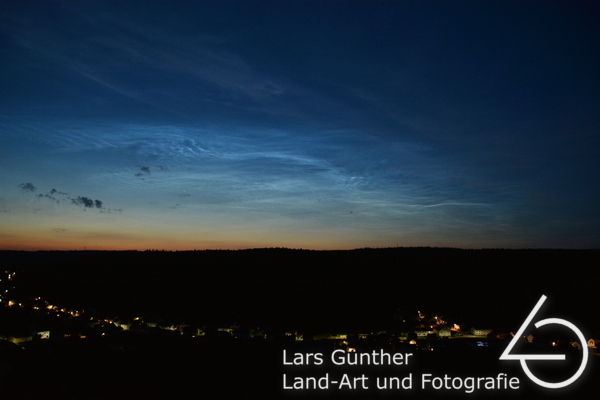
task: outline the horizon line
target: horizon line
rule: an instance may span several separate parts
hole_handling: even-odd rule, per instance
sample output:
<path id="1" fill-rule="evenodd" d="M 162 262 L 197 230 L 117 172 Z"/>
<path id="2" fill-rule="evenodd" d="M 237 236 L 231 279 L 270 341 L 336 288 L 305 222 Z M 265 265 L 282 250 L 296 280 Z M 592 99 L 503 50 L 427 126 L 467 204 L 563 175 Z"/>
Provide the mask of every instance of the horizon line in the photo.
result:
<path id="1" fill-rule="evenodd" d="M 305 248 L 283 247 L 255 247 L 231 249 L 232 248 L 215 248 L 172 250 L 164 249 L 101 249 L 33 249 L 29 250 L 23 249 L 0 249 L 0 252 L 25 252 L 29 253 L 42 252 L 141 252 L 162 252 L 167 253 L 213 251 L 242 251 L 265 250 L 279 250 L 302 251 L 327 252 L 352 251 L 363 250 L 379 250 L 402 249 L 425 249 L 448 250 L 510 250 L 514 251 L 525 250 L 546 250 L 550 251 L 554 250 L 567 251 L 596 251 L 600 250 L 599 248 L 571 248 L 549 247 L 524 247 L 520 248 L 510 247 L 484 247 L 478 248 L 439 246 L 399 246 L 377 247 L 370 247 L 362 247 L 342 249 L 321 249 Z"/>

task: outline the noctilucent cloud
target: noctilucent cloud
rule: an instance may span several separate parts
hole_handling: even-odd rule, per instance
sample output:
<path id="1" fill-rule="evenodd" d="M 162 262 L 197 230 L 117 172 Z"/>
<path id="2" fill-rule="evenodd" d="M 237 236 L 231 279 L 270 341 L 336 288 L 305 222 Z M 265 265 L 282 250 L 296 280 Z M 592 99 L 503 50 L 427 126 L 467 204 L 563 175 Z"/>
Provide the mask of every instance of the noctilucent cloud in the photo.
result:
<path id="1" fill-rule="evenodd" d="M 329 249 L 401 246 L 598 248 L 600 244 L 600 200 L 600 4 L 596 2 L 480 2 L 308 1 L 262 2 L 117 2 L 3 2 L 0 6 L 0 249 L 184 249 L 274 247 Z"/>

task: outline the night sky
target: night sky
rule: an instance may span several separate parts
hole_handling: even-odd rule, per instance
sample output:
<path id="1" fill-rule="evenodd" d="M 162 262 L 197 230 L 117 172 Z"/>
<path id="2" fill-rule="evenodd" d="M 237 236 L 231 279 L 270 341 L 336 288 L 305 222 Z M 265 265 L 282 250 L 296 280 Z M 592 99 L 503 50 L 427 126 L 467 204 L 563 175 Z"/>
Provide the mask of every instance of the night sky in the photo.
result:
<path id="1" fill-rule="evenodd" d="M 184 2 L 0 1 L 0 249 L 232 249 L 262 247 L 329 249 L 400 246 L 600 248 L 600 3 L 591 2 L 522 1 L 420 2 L 293 2 Z"/>

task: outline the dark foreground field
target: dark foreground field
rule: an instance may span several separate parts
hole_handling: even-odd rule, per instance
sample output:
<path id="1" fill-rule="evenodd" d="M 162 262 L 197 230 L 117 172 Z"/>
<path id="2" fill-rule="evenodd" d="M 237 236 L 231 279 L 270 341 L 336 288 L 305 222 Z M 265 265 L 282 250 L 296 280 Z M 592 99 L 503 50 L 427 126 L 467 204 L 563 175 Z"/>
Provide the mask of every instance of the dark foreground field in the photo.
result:
<path id="1" fill-rule="evenodd" d="M 18 272 L 13 296 L 26 299 L 37 295 L 54 303 L 99 315 L 127 318 L 141 316 L 207 327 L 207 336 L 195 337 L 167 332 L 118 332 L 103 336 L 53 338 L 0 348 L 0 399 L 72 399 L 285 398 L 434 398 L 438 397 L 493 398 L 597 398 L 598 366 L 593 354 L 583 377 L 570 387 L 554 391 L 538 387 L 526 378 L 517 362 L 500 362 L 498 358 L 507 341 L 490 341 L 490 348 L 478 349 L 468 339 L 456 338 L 437 347 L 435 351 L 417 350 L 389 339 L 408 327 L 397 319 L 420 311 L 444 315 L 447 319 L 493 328 L 495 332 L 516 332 L 542 293 L 548 297 L 539 319 L 558 316 L 578 325 L 587 338 L 599 336 L 597 273 L 600 251 L 407 249 L 402 248 L 323 252 L 281 249 L 187 252 L 2 252 L 0 257 L 3 267 Z M 486 390 L 467 393 L 463 390 L 374 390 L 373 385 L 367 390 L 283 390 L 282 374 L 319 376 L 327 372 L 333 375 L 403 376 L 412 372 L 416 379 L 423 373 L 458 376 L 496 376 L 501 372 L 520 378 L 520 390 Z M 346 369 L 334 366 L 283 367 L 281 351 L 321 352 L 327 356 L 338 344 L 334 341 L 310 341 L 311 335 L 324 332 L 381 332 L 361 344 L 365 348 L 414 351 L 416 363 L 403 369 L 362 367 Z M 219 334 L 217 327 L 231 324 L 266 331 L 267 338 L 241 339 Z M 0 314 L 0 330 L 15 321 L 7 308 Z M 303 331 L 306 341 L 297 344 L 282 333 Z M 569 348 L 569 364 L 578 364 L 577 352 Z"/>
<path id="2" fill-rule="evenodd" d="M 332 350 L 324 345 L 305 349 L 274 342 L 249 343 L 232 340 L 194 340 L 182 338 L 137 338 L 136 343 L 131 343 L 122 349 L 110 348 L 102 343 L 76 342 L 40 346 L 22 351 L 0 386 L 3 399 L 236 399 L 241 398 L 264 399 L 348 398 L 365 399 L 422 398 L 561 399 L 596 399 L 598 394 L 598 363 L 595 356 L 591 358 L 586 372 L 581 379 L 568 388 L 556 390 L 540 388 L 527 379 L 516 363 L 502 363 L 498 361 L 499 349 L 476 351 L 414 352 L 413 358 L 414 364 L 404 367 L 340 367 L 336 366 L 286 367 L 282 365 L 282 348 L 291 351 L 321 351 L 327 356 Z M 444 389 L 422 388 L 420 382 L 422 373 L 442 377 L 446 374 L 452 377 L 496 377 L 501 373 L 520 379 L 518 390 L 499 388 L 491 390 L 475 389 L 471 394 L 464 389 Z M 295 376 L 311 376 L 320 377 L 327 373 L 338 379 L 345 373 L 352 377 L 368 376 L 370 380 L 368 390 L 359 385 L 354 389 L 330 387 L 326 390 L 284 390 L 282 377 L 285 372 L 289 383 Z M 377 377 L 404 377 L 412 373 L 414 380 L 412 389 L 378 390 L 374 382 Z"/>
<path id="3" fill-rule="evenodd" d="M 161 252 L 0 252 L 1 265 L 21 271 L 18 290 L 73 307 L 90 308 L 116 314 L 139 314 L 198 321 L 204 323 L 246 323 L 291 328 L 344 329 L 388 323 L 398 309 L 408 311 L 421 310 L 455 316 L 474 318 L 479 322 L 509 329 L 545 294 L 554 311 L 591 324 L 590 329 L 599 328 L 597 318 L 592 317 L 596 310 L 600 251 L 538 250 L 473 250 L 414 248 L 346 250 L 342 251 L 315 251 L 276 249 L 236 251 Z"/>

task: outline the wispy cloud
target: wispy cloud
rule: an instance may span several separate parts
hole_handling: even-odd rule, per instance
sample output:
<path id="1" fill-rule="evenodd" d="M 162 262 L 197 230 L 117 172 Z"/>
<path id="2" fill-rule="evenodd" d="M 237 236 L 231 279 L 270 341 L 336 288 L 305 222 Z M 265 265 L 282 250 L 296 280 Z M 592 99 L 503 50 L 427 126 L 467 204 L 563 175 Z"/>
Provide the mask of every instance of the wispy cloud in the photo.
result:
<path id="1" fill-rule="evenodd" d="M 125 162 L 137 163 L 133 175 L 150 178 L 166 190 L 171 186 L 175 192 L 206 184 L 214 192 L 230 193 L 235 192 L 248 197 L 305 196 L 368 198 L 373 194 L 389 200 L 389 207 L 398 207 L 398 195 L 408 193 L 411 204 L 430 207 L 437 204 L 473 205 L 494 202 L 507 191 L 498 190 L 493 198 L 495 184 L 485 184 L 474 174 L 470 177 L 463 167 L 454 165 L 452 160 L 440 155 L 431 147 L 414 142 L 392 141 L 358 131 L 320 131 L 237 129 L 219 126 L 199 128 L 167 126 L 112 124 L 94 127 L 89 125 L 68 131 L 58 130 L 46 136 L 56 151 L 84 155 L 91 151 L 108 159 L 116 157 Z M 129 185 L 124 175 L 123 187 Z M 471 189 L 465 191 L 465 183 Z M 458 176 L 463 182 L 456 182 Z"/>
<path id="2" fill-rule="evenodd" d="M 70 78 L 83 78 L 103 89 L 175 115 L 194 115 L 188 111 L 202 108 L 198 106 L 190 108 L 191 104 L 219 103 L 238 108 L 252 108 L 257 106 L 265 113 L 277 106 L 276 98 L 301 90 L 291 82 L 279 77 L 269 74 L 254 66 L 235 50 L 225 50 L 221 38 L 215 45 L 215 37 L 184 34 L 162 29 L 152 21 L 118 17 L 112 14 L 104 13 L 101 6 L 95 18 L 90 18 L 88 10 L 63 5 L 62 11 L 70 16 L 70 22 L 58 29 L 53 25 L 50 17 L 39 14 L 35 26 L 17 18 L 6 21 L 10 27 L 5 28 L 6 36 L 12 39 L 12 44 L 42 58 L 49 68 L 63 73 Z M 86 26 L 87 35 L 81 35 L 81 26 Z"/>

